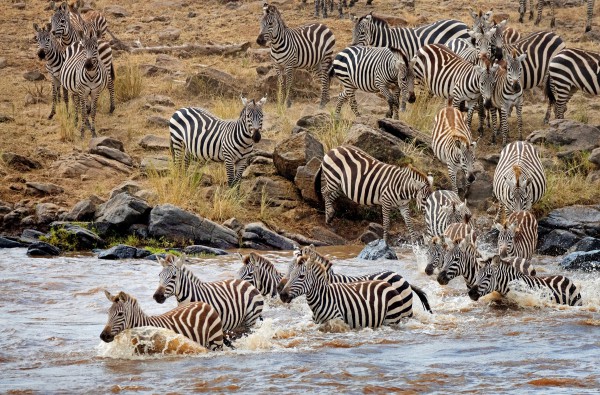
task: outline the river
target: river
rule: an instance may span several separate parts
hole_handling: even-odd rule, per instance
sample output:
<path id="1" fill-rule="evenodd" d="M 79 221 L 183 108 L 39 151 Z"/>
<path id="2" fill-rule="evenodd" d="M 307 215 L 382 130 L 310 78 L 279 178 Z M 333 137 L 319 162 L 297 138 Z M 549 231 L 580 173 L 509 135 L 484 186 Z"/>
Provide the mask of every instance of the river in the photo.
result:
<path id="1" fill-rule="evenodd" d="M 105 261 L 87 256 L 30 259 L 23 249 L 0 250 L 0 331 L 0 393 L 189 393 L 194 392 L 283 393 L 522 393 L 541 392 L 545 394 L 597 393 L 600 386 L 600 273 L 565 272 L 581 289 L 583 306 L 567 307 L 550 304 L 534 293 L 516 293 L 504 300 L 493 294 L 474 302 L 468 298 L 463 280 L 458 278 L 444 287 L 423 273 L 425 259 L 421 252 L 414 253 L 409 249 L 397 250 L 401 260 L 372 262 L 352 259 L 360 249 L 353 247 L 320 249 L 336 259 L 334 269 L 341 273 L 356 274 L 388 269 L 396 271 L 427 292 L 434 315 L 425 312 L 419 302 L 415 303 L 415 316 L 395 328 L 351 331 L 336 323 L 319 327 L 311 322 L 311 313 L 303 296 L 286 306 L 278 300 L 267 300 L 263 319 L 249 336 L 234 341 L 235 349 L 221 352 L 197 352 L 190 355 L 173 355 L 168 352 L 150 355 L 138 355 L 127 332 L 108 345 L 99 339 L 110 305 L 104 294 L 104 288 L 113 293 L 122 290 L 136 297 L 147 314 L 160 314 L 177 305 L 172 297 L 163 306 L 155 303 L 152 296 L 158 284 L 159 264 L 148 260 Z M 234 277 L 241 265 L 233 254 L 229 256 L 192 260 L 191 270 L 207 282 Z M 560 273 L 556 258 L 537 258 L 538 275 Z M 281 271 L 285 271 L 292 252 L 266 253 Z"/>

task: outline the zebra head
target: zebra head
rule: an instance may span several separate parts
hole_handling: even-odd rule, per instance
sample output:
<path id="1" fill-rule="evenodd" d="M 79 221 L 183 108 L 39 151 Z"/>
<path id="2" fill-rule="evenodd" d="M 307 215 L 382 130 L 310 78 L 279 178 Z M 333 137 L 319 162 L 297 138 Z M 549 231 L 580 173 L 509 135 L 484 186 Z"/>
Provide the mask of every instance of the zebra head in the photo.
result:
<path id="1" fill-rule="evenodd" d="M 295 298 L 305 294 L 313 288 L 315 283 L 315 273 L 320 272 L 319 269 L 323 270 L 323 276 L 326 276 L 324 266 L 317 262 L 317 252 L 313 245 L 303 248 L 301 252 L 290 265 L 290 271 L 287 276 L 287 280 L 284 286 L 279 290 L 280 299 L 285 303 L 289 303 Z"/>
<path id="2" fill-rule="evenodd" d="M 497 223 L 494 227 L 499 230 L 498 241 L 498 254 L 502 257 L 507 257 L 510 253 L 514 251 L 514 247 L 515 239 L 521 231 L 519 226 L 515 223 L 509 223 L 506 221 L 502 223 Z"/>
<path id="3" fill-rule="evenodd" d="M 266 96 L 257 102 L 253 100 L 249 101 L 242 96 L 241 100 L 244 106 L 244 108 L 239 116 L 244 118 L 246 130 L 250 132 L 253 142 L 258 143 L 261 139 L 262 126 L 263 118 L 263 112 L 262 108 L 267 99 Z"/>
<path id="4" fill-rule="evenodd" d="M 471 217 L 471 213 L 467 205 L 467 200 L 458 203 L 454 201 L 441 207 L 441 211 L 446 215 L 446 223 L 449 225 L 455 223 L 469 223 Z"/>
<path id="5" fill-rule="evenodd" d="M 485 13 L 480 10 L 477 12 L 470 10 L 470 14 L 473 19 L 473 24 L 472 31 L 483 33 L 488 29 L 493 14 L 493 10 L 491 9 Z"/>
<path id="6" fill-rule="evenodd" d="M 129 328 L 132 320 L 132 315 L 137 303 L 136 299 L 121 291 L 116 296 L 112 296 L 109 292 L 105 290 L 105 295 L 112 303 L 112 305 L 108 312 L 108 321 L 99 337 L 105 342 L 112 342 L 115 336 L 124 330 Z"/>
<path id="7" fill-rule="evenodd" d="M 427 205 L 427 200 L 433 191 L 433 175 L 430 173 L 428 173 L 424 181 L 419 181 L 420 186 L 417 192 L 415 200 L 416 200 L 417 208 L 419 211 L 423 211 Z M 416 169 L 409 165 L 413 171 L 421 176 L 419 179 L 422 180 L 422 174 Z"/>
<path id="8" fill-rule="evenodd" d="M 243 264 L 238 273 L 237 277 L 240 279 L 248 282 L 258 289 L 257 283 L 255 280 L 255 260 L 252 253 L 245 257 L 240 254 L 238 256 Z"/>
<path id="9" fill-rule="evenodd" d="M 268 42 L 272 41 L 274 37 L 278 37 L 280 29 L 285 27 L 283 20 L 279 11 L 275 6 L 270 5 L 265 2 L 263 5 L 263 14 L 260 25 L 261 25 L 261 29 L 256 41 L 258 45 L 262 46 L 266 46 Z"/>
<path id="10" fill-rule="evenodd" d="M 470 289 L 468 293 L 470 298 L 476 302 L 480 297 L 493 292 L 496 288 L 498 268 L 501 262 L 500 256 L 496 255 L 491 258 L 485 259 L 479 259 L 477 260 L 479 267 L 474 285 Z"/>
<path id="11" fill-rule="evenodd" d="M 414 91 L 414 74 L 410 61 L 402 49 L 393 48 L 389 48 L 396 58 L 396 68 L 398 72 L 398 85 L 404 102 L 413 103 L 417 100 Z"/>
<path id="12" fill-rule="evenodd" d="M 47 24 L 45 27 L 40 28 L 36 22 L 33 25 L 35 32 L 35 38 L 38 44 L 39 48 L 37 54 L 40 60 L 44 60 L 47 53 L 51 52 L 52 42 L 52 37 L 50 32 L 51 24 Z"/>
<path id="13" fill-rule="evenodd" d="M 471 36 L 473 45 L 479 52 L 479 58 L 482 58 L 484 54 L 488 59 L 491 58 L 492 52 L 492 39 L 496 32 L 495 27 L 483 33 L 474 31 L 468 31 L 468 34 Z"/>
<path id="14" fill-rule="evenodd" d="M 504 41 L 503 36 L 508 20 L 504 19 L 503 21 L 494 25 L 495 29 L 495 34 L 492 35 L 491 40 L 491 52 L 495 60 L 501 60 L 503 57 L 503 53 Z"/>
<path id="15" fill-rule="evenodd" d="M 66 0 L 61 5 L 55 8 L 55 12 L 51 18 L 51 34 L 57 37 L 66 36 L 71 29 L 70 20 L 70 14 Z"/>
<path id="16" fill-rule="evenodd" d="M 460 167 L 464 173 L 466 180 L 466 190 L 475 179 L 475 174 L 473 168 L 474 163 L 475 159 L 475 150 L 477 145 L 477 141 L 470 141 L 465 138 L 457 138 L 455 141 L 455 146 L 459 153 L 458 157 Z"/>
<path id="17" fill-rule="evenodd" d="M 289 264 L 288 267 L 287 273 L 281 279 L 278 285 L 277 286 L 277 293 L 280 294 L 288 281 L 288 278 L 290 274 L 294 269 L 296 265 L 298 260 L 302 257 L 302 251 L 299 247 L 295 246 L 297 247 L 294 250 L 292 259 Z"/>
<path id="18" fill-rule="evenodd" d="M 427 247 L 426 253 L 427 259 L 427 265 L 424 272 L 428 275 L 433 275 L 435 268 L 440 267 L 443 262 L 444 257 L 444 253 L 446 245 L 443 242 L 441 238 L 437 236 L 431 237 L 426 236 L 424 239 L 424 242 Z"/>
<path id="19" fill-rule="evenodd" d="M 471 231 L 464 239 L 460 240 L 448 241 L 446 247 L 442 269 L 439 273 L 437 279 L 438 283 L 442 285 L 446 285 L 454 278 L 468 271 L 468 261 L 471 257 L 470 256 L 476 248 L 475 245 L 476 237 L 472 229 Z"/>
<path id="20" fill-rule="evenodd" d="M 96 35 L 92 30 L 88 30 L 84 35 L 81 41 L 84 50 L 86 54 L 86 59 L 84 65 L 85 69 L 89 71 L 95 69 L 98 65 L 98 39 Z"/>
<path id="21" fill-rule="evenodd" d="M 514 50 L 510 56 L 503 56 L 506 61 L 507 80 L 513 91 L 513 92 L 517 92 L 521 91 L 521 79 L 523 72 L 522 62 L 526 59 L 527 55 L 525 53 L 517 56 L 516 50 Z"/>
<path id="22" fill-rule="evenodd" d="M 497 72 L 499 68 L 498 64 L 491 65 L 491 63 L 486 61 L 483 67 L 479 65 L 475 66 L 475 70 L 480 73 L 480 92 L 482 96 L 484 102 L 484 106 L 487 110 L 492 108 L 492 97 L 493 95 L 497 77 Z"/>
<path id="23" fill-rule="evenodd" d="M 174 295 L 181 277 L 182 267 L 185 260 L 184 256 L 177 259 L 174 255 L 168 254 L 163 261 L 160 257 L 158 260 L 161 264 L 163 268 L 159 275 L 159 285 L 153 296 L 154 300 L 160 304 L 164 303 L 167 298 Z"/>
<path id="24" fill-rule="evenodd" d="M 512 211 L 522 211 L 531 210 L 532 204 L 532 192 L 530 186 L 531 180 L 522 173 L 520 166 L 516 165 L 513 168 L 512 176 L 505 175 L 504 178 L 508 186 L 508 193 L 507 200 L 512 203 Z"/>
<path id="25" fill-rule="evenodd" d="M 353 18 L 354 24 L 352 35 L 352 41 L 351 45 L 358 45 L 367 46 L 373 44 L 373 34 L 376 27 L 376 23 L 381 21 L 373 16 L 372 12 L 368 14 L 359 18 Z"/>

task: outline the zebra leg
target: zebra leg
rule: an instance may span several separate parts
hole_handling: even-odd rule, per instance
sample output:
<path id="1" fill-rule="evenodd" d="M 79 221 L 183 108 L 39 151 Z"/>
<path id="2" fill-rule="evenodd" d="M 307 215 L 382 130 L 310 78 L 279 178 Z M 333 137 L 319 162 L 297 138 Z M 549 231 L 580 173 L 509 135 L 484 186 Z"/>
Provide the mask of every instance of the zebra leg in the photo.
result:
<path id="1" fill-rule="evenodd" d="M 319 0 L 315 0 L 315 15 L 314 15 L 317 19 L 319 16 L 319 8 L 320 2 Z"/>
<path id="2" fill-rule="evenodd" d="M 356 117 L 360 116 L 360 112 L 358 110 L 358 106 L 355 95 L 355 90 L 349 90 L 347 95 L 350 101 L 350 105 L 352 110 Z"/>
<path id="3" fill-rule="evenodd" d="M 339 17 L 341 20 L 343 17 L 343 4 L 341 3 L 344 3 L 340 0 L 338 3 L 338 7 Z"/>
<path id="4" fill-rule="evenodd" d="M 329 70 L 331 67 L 332 59 L 328 58 L 322 61 L 318 74 L 321 84 L 321 99 L 320 108 L 324 108 L 329 101 L 329 93 L 330 81 Z"/>
<path id="5" fill-rule="evenodd" d="M 525 15 L 525 8 L 526 0 L 519 0 L 519 23 L 523 23 L 524 13 Z"/>
<path id="6" fill-rule="evenodd" d="M 114 79 L 110 72 L 110 70 L 108 74 L 107 72 L 107 87 L 109 92 L 110 102 L 110 106 L 109 113 L 111 114 L 114 112 L 115 108 L 115 96 Z M 111 68 L 113 67 L 111 63 Z"/>
<path id="7" fill-rule="evenodd" d="M 325 18 L 327 18 L 328 17 L 327 12 L 327 0 L 321 0 L 322 17 Z"/>
<path id="8" fill-rule="evenodd" d="M 587 0 L 587 20 L 585 29 L 585 33 L 591 31 L 592 27 L 592 21 L 593 11 L 595 0 Z"/>
<path id="9" fill-rule="evenodd" d="M 285 100 L 284 91 L 285 75 L 281 67 L 278 66 L 276 70 L 277 74 L 278 85 L 278 89 L 277 96 L 278 104 L 283 104 Z"/>
<path id="10" fill-rule="evenodd" d="M 329 8 L 330 13 L 333 13 L 334 9 L 334 0 L 329 0 L 330 10 Z"/>
<path id="11" fill-rule="evenodd" d="M 326 224 L 330 224 L 333 219 L 335 214 L 335 210 L 333 204 L 341 192 L 338 188 L 331 190 L 327 183 L 322 183 L 322 187 L 321 190 L 325 205 L 325 212 L 326 216 L 325 220 Z"/>
<path id="12" fill-rule="evenodd" d="M 481 136 L 483 136 L 484 130 L 484 125 L 486 117 L 485 113 L 485 109 L 483 103 L 483 99 L 481 95 L 478 100 L 477 106 L 478 106 L 479 125 L 478 129 L 480 137 Z"/>
<path id="13" fill-rule="evenodd" d="M 382 208 L 382 218 L 383 234 L 383 238 L 386 244 L 388 244 L 389 240 L 390 216 L 391 206 L 387 201 L 383 201 L 381 202 Z"/>
<path id="14" fill-rule="evenodd" d="M 235 166 L 234 162 L 231 157 L 226 157 L 224 161 L 225 162 L 227 177 L 228 187 L 233 187 L 235 183 Z"/>
<path id="15" fill-rule="evenodd" d="M 555 28 L 555 7 L 554 0 L 550 0 L 551 14 L 551 21 L 550 26 L 551 28 Z"/>
<path id="16" fill-rule="evenodd" d="M 497 127 L 498 127 L 497 122 L 497 115 L 496 110 L 495 108 L 491 108 L 490 110 L 492 121 L 493 128 L 492 139 L 492 144 L 496 144 Z"/>
<path id="17" fill-rule="evenodd" d="M 60 82 L 57 82 L 55 78 L 53 78 L 52 83 L 52 102 L 51 111 L 48 117 L 48 119 L 52 119 L 55 114 L 55 110 L 56 104 L 60 99 Z"/>
<path id="18" fill-rule="evenodd" d="M 247 167 L 249 162 L 248 157 L 246 157 L 241 159 L 236 163 L 235 168 L 235 175 L 234 184 L 235 184 L 239 183 L 242 177 L 242 175 L 244 171 Z"/>
<path id="19" fill-rule="evenodd" d="M 85 125 L 88 121 L 87 104 L 87 95 L 81 94 L 80 92 L 79 97 L 79 106 L 81 113 L 81 126 L 80 131 L 82 140 L 84 137 L 84 129 Z"/>
<path id="20" fill-rule="evenodd" d="M 471 131 L 472 119 L 474 108 L 472 107 L 468 109 L 467 114 L 466 123 L 467 121 L 467 126 Z M 483 132 L 481 129 L 480 133 L 481 136 Z"/>
<path id="21" fill-rule="evenodd" d="M 63 98 L 66 108 L 68 114 L 69 101 L 68 94 L 68 90 L 64 87 L 62 88 L 63 92 Z"/>
<path id="22" fill-rule="evenodd" d="M 536 19 L 534 23 L 536 26 L 540 23 L 542 17 L 543 1 L 545 0 L 538 0 L 537 15 Z M 553 0 L 550 0 L 551 4 Z M 531 20 L 531 17 L 530 18 Z"/>
<path id="23" fill-rule="evenodd" d="M 285 68 L 285 92 L 286 104 L 287 108 L 290 108 L 292 103 L 291 100 L 291 96 L 290 92 L 293 79 L 293 69 L 289 66 Z"/>
<path id="24" fill-rule="evenodd" d="M 335 119 L 339 119 L 341 111 L 343 105 L 347 100 L 346 88 L 344 88 L 344 90 L 339 94 L 336 106 L 335 113 Z"/>
<path id="25" fill-rule="evenodd" d="M 519 136 L 519 141 L 523 141 L 522 129 L 523 125 L 522 118 L 522 103 L 517 103 L 516 106 L 517 124 Z"/>
<path id="26" fill-rule="evenodd" d="M 529 20 L 532 20 L 534 16 L 533 9 L 534 8 L 533 5 L 533 0 L 530 0 L 529 3 L 530 3 Z"/>
<path id="27" fill-rule="evenodd" d="M 499 109 L 500 115 L 500 125 L 502 132 L 502 144 L 504 147 L 507 143 L 508 133 L 508 111 L 504 108 Z"/>
<path id="28" fill-rule="evenodd" d="M 457 167 L 454 165 L 450 163 L 447 164 L 448 169 L 448 173 L 451 180 L 452 187 L 454 192 L 458 195 L 458 190 L 456 176 L 457 178 L 456 172 L 457 174 Z"/>
<path id="29" fill-rule="evenodd" d="M 101 91 L 97 90 L 91 93 L 91 106 L 90 117 L 91 119 L 90 128 L 92 135 L 92 137 L 96 137 L 95 126 L 95 119 L 96 115 L 98 98 Z"/>
<path id="30" fill-rule="evenodd" d="M 411 241 L 415 241 L 416 239 L 414 231 L 412 222 L 412 218 L 410 216 L 410 212 L 409 207 L 407 202 L 406 204 L 404 204 L 400 205 L 400 211 L 406 225 L 409 231 Z"/>
<path id="31" fill-rule="evenodd" d="M 393 116 L 394 115 L 394 111 L 398 106 L 398 104 L 396 100 L 394 95 L 392 95 L 385 85 L 381 84 L 378 88 L 381 93 L 386 99 L 388 103 L 389 108 L 387 114 L 386 112 L 386 117 L 389 118 Z"/>
<path id="32" fill-rule="evenodd" d="M 555 118 L 558 119 L 564 119 L 564 115 L 567 109 L 567 104 L 571 97 L 572 96 L 568 96 L 564 98 L 557 98 L 556 102 L 554 106 Z"/>

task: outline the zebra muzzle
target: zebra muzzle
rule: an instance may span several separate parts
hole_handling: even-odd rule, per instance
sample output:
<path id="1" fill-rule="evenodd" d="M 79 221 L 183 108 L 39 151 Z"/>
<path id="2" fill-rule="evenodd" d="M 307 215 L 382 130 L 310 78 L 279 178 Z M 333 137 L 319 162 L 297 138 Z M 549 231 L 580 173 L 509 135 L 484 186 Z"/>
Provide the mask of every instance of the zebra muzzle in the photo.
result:
<path id="1" fill-rule="evenodd" d="M 280 298 L 282 302 L 286 303 L 290 303 L 293 299 L 289 294 L 287 291 L 283 290 L 283 291 L 279 293 Z"/>
<path id="2" fill-rule="evenodd" d="M 164 303 L 166 299 L 164 295 L 164 290 L 159 289 L 154 293 L 153 298 L 156 302 L 160 304 Z"/>
<path id="3" fill-rule="evenodd" d="M 434 273 L 434 266 L 432 264 L 428 264 L 425 269 L 425 273 L 430 276 L 431 275 Z"/>
<path id="4" fill-rule="evenodd" d="M 257 38 L 256 40 L 257 44 L 261 46 L 265 46 L 267 42 L 263 34 L 260 34 Z"/>
<path id="5" fill-rule="evenodd" d="M 408 103 L 414 103 L 416 100 L 416 96 L 414 92 L 412 92 L 409 94 Z"/>
<path id="6" fill-rule="evenodd" d="M 45 58 L 45 51 L 43 49 L 39 49 L 37 53 L 38 56 L 40 60 L 44 60 Z"/>
<path id="7" fill-rule="evenodd" d="M 492 108 L 492 103 L 490 99 L 486 99 L 484 102 L 484 108 L 488 110 Z"/>
<path id="8" fill-rule="evenodd" d="M 110 327 L 106 327 L 102 332 L 100 335 L 101 340 L 107 343 L 111 342 L 114 340 L 114 336 L 111 333 L 111 329 Z"/>
<path id="9" fill-rule="evenodd" d="M 84 64 L 85 69 L 88 70 L 94 69 L 93 68 L 94 66 L 92 60 L 93 59 L 87 58 Z"/>
<path id="10" fill-rule="evenodd" d="M 259 130 L 257 129 L 256 128 L 253 132 L 252 137 L 253 142 L 256 143 L 260 142 L 261 138 L 261 134 Z"/>
<path id="11" fill-rule="evenodd" d="M 277 290 L 278 294 L 281 294 L 284 288 L 287 283 L 287 279 L 286 278 L 282 278 L 277 286 Z"/>
<path id="12" fill-rule="evenodd" d="M 479 299 L 480 295 L 479 295 L 477 287 L 474 287 L 470 289 L 468 293 L 469 297 L 474 301 L 476 301 Z"/>
<path id="13" fill-rule="evenodd" d="M 449 279 L 447 277 L 445 272 L 440 272 L 438 275 L 437 280 L 440 285 L 446 285 L 449 283 Z"/>
<path id="14" fill-rule="evenodd" d="M 519 82 L 514 82 L 512 86 L 513 92 L 517 92 L 521 90 L 521 87 Z"/>

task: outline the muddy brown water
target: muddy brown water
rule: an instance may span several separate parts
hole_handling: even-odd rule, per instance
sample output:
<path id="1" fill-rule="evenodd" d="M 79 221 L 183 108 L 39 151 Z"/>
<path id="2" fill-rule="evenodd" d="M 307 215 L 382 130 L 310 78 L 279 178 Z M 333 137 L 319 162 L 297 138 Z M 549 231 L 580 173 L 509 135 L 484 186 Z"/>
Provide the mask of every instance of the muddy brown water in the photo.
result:
<path id="1" fill-rule="evenodd" d="M 401 260 L 372 262 L 355 259 L 358 247 L 340 247 L 321 250 L 334 258 L 337 272 L 356 274 L 384 269 L 395 270 L 427 292 L 434 314 L 425 313 L 420 304 L 415 303 L 415 317 L 394 328 L 353 331 L 336 322 L 321 327 L 312 323 L 310 310 L 303 297 L 286 306 L 277 300 L 267 300 L 263 319 L 250 335 L 234 342 L 236 349 L 210 353 L 188 344 L 185 355 L 172 354 L 187 340 L 166 331 L 150 328 L 144 329 L 142 334 L 162 336 L 168 340 L 158 353 L 140 354 L 131 342 L 140 332 L 128 331 L 108 345 L 98 338 L 106 322 L 109 304 L 102 290 L 129 292 L 137 298 L 146 313 L 159 314 L 175 306 L 177 302 L 171 298 L 163 306 L 154 302 L 152 296 L 158 284 L 159 263 L 145 260 L 103 261 L 93 257 L 63 257 L 48 259 L 29 259 L 23 249 L 0 250 L 0 367 L 0 393 L 220 393 L 279 392 L 296 393 L 464 393 L 597 393 L 600 386 L 600 273 L 565 273 L 579 285 L 583 299 L 583 307 L 565 307 L 548 303 L 541 294 L 518 291 L 505 300 L 491 294 L 474 303 L 468 298 L 463 280 L 454 280 L 444 288 L 423 273 L 425 258 L 420 250 L 398 249 Z M 206 282 L 234 277 L 241 264 L 233 255 L 206 259 L 193 259 L 190 268 Z M 539 274 L 561 273 L 556 259 L 536 259 Z M 267 253 L 281 271 L 286 271 L 291 252 Z"/>

